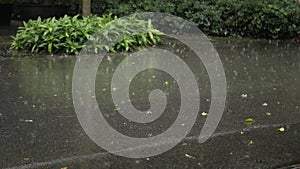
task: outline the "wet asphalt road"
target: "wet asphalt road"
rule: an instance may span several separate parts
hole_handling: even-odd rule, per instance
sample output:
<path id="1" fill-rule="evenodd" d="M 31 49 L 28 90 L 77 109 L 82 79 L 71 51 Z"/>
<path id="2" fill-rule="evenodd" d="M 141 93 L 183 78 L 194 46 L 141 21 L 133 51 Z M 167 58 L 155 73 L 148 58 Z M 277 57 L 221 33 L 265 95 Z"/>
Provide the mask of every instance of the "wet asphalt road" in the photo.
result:
<path id="1" fill-rule="evenodd" d="M 300 44 L 288 41 L 276 41 L 241 39 L 233 39 L 213 38 L 213 43 L 219 54 L 224 66 L 227 82 L 227 95 L 226 108 L 219 126 L 211 138 L 204 143 L 199 144 L 197 139 L 206 117 L 201 112 L 208 112 L 210 101 L 210 92 L 208 76 L 202 64 L 195 61 L 188 52 L 183 54 L 187 63 L 196 72 L 201 96 L 200 108 L 195 124 L 188 136 L 172 149 L 160 155 L 148 158 L 132 159 L 114 155 L 104 150 L 98 146 L 89 138 L 80 125 L 75 112 L 72 100 L 72 76 L 76 59 L 72 57 L 56 56 L 6 58 L 11 53 L 1 50 L 0 74 L 0 168 L 24 168 L 110 168 L 114 169 L 121 168 L 219 168 L 276 168 L 300 162 L 300 98 L 299 94 L 300 88 Z M 155 88 L 159 88 L 168 94 L 168 103 L 163 116 L 158 120 L 149 124 L 138 124 L 127 120 L 120 116 L 114 106 L 110 94 L 110 80 L 114 70 L 122 60 L 122 56 L 112 54 L 102 65 L 98 72 L 96 82 L 96 97 L 106 119 L 113 128 L 122 133 L 134 137 L 151 137 L 163 132 L 170 127 L 176 118 L 180 104 L 180 95 L 177 84 L 173 80 L 171 76 L 163 72 L 155 70 L 143 71 L 133 82 L 130 90 L 132 103 L 137 109 L 144 110 L 149 109 L 148 93 Z M 253 119 L 252 125 L 244 123 L 247 118 Z M 2 35 L 3 40 L 10 39 Z"/>

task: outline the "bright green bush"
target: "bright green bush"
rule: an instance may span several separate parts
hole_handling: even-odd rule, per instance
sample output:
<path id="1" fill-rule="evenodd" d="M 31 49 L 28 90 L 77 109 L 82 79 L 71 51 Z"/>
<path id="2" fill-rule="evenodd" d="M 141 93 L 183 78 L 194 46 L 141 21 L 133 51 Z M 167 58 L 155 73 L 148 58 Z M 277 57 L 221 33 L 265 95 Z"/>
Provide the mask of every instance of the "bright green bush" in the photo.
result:
<path id="1" fill-rule="evenodd" d="M 96 34 L 90 39 L 89 44 L 86 49 L 90 50 L 95 53 L 98 53 L 100 49 L 100 51 L 110 51 L 114 52 L 119 51 L 125 51 L 138 50 L 147 46 L 151 46 L 155 45 L 161 41 L 160 37 L 163 33 L 153 28 L 151 20 L 147 21 L 142 20 L 138 19 L 134 16 L 123 18 L 115 19 L 106 24 L 100 29 L 98 29 Z"/>
<path id="2" fill-rule="evenodd" d="M 66 16 L 60 19 L 50 18 L 43 20 L 39 18 L 36 20 L 29 20 L 28 22 L 24 22 L 24 26 L 19 28 L 16 35 L 13 39 L 11 46 L 12 49 L 25 50 L 29 50 L 32 52 L 41 52 L 56 53 L 63 52 L 69 54 L 78 54 L 80 50 L 84 47 L 84 45 L 91 36 L 97 32 L 100 39 L 96 39 L 92 45 L 93 51 L 98 52 L 99 50 L 120 51 L 128 51 L 142 47 L 157 44 L 160 40 L 159 36 L 163 34 L 153 28 L 150 22 L 139 20 L 134 17 L 126 20 L 119 19 L 110 15 L 106 15 L 102 17 L 93 16 L 87 17 L 78 20 L 78 16 L 72 17 Z M 109 41 L 115 34 L 121 35 L 123 37 L 117 37 L 121 40 L 111 48 L 105 42 Z M 140 34 L 134 34 L 134 30 L 140 30 Z M 102 32 L 98 33 L 100 29 Z"/>
<path id="3" fill-rule="evenodd" d="M 203 32 L 209 35 L 222 36 L 242 36 L 262 38 L 271 38 L 278 39 L 300 37 L 300 5 L 292 1 L 294 0 L 175 0 L 171 1 L 163 0 L 148 0 L 144 1 L 134 0 L 117 0 L 115 1 L 93 1 L 93 11 L 101 13 L 113 13 L 118 16 L 122 16 L 138 12 L 148 11 L 169 13 L 178 16 L 196 23 Z"/>

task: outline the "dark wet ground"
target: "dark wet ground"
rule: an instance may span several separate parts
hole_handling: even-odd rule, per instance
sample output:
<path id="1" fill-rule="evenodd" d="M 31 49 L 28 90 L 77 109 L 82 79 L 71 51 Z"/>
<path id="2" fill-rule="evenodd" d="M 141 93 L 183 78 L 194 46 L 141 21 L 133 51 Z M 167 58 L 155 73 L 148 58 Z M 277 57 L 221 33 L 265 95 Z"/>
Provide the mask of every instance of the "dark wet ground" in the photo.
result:
<path id="1" fill-rule="evenodd" d="M 289 41 L 279 41 L 213 38 L 213 43 L 223 62 L 227 80 L 228 92 L 226 107 L 221 121 L 215 133 L 209 140 L 202 144 L 196 142 L 206 118 L 200 113 L 208 111 L 210 100 L 208 77 L 203 66 L 188 56 L 185 60 L 197 74 L 200 89 L 201 105 L 197 121 L 187 138 L 171 150 L 158 156 L 140 159 L 131 159 L 110 154 L 96 145 L 85 133 L 81 127 L 75 113 L 72 100 L 72 74 L 76 59 L 73 57 L 55 56 L 8 58 L 4 55 L 15 55 L 11 52 L 7 52 L 2 47 L 0 53 L 0 137 L 0 164 L 1 168 L 83 168 L 156 168 L 268 168 L 277 168 L 300 162 L 300 95 L 300 44 Z M 136 137 L 149 137 L 163 132 L 174 122 L 180 101 L 177 86 L 169 75 L 159 71 L 146 71 L 140 74 L 132 83 L 131 92 L 135 94 L 131 97 L 133 106 L 141 110 L 145 110 L 150 107 L 146 95 L 154 88 L 160 88 L 169 94 L 165 115 L 157 121 L 148 125 L 143 125 L 130 122 L 121 117 L 114 108 L 109 93 L 109 80 L 115 67 L 122 61 L 122 56 L 111 55 L 112 61 L 106 60 L 98 72 L 96 82 L 96 95 L 99 104 L 103 109 L 107 121 L 121 133 Z M 0 36 L 2 46 L 7 46 L 8 36 Z M 250 125 L 245 124 L 246 118 L 251 118 L 255 121 Z M 248 96 L 241 97 L 242 93 Z M 280 132 L 280 128 L 286 130 Z M 167 86 L 166 81 L 170 82 Z"/>

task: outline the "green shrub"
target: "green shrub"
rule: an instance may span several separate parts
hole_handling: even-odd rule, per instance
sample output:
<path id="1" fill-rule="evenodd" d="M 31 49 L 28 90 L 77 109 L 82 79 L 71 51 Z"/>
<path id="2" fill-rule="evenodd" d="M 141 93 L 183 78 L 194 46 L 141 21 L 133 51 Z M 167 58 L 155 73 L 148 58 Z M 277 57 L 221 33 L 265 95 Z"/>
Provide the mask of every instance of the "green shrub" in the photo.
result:
<path id="1" fill-rule="evenodd" d="M 78 4 L 82 1 L 80 0 L 11 0 L 9 1 L 14 1 L 14 3 L 23 4 L 21 3 L 34 4 L 48 4 L 63 5 L 71 5 L 75 3 L 76 4 Z M 2 1 L 4 0 L 0 0 L 0 2 Z"/>
<path id="2" fill-rule="evenodd" d="M 87 41 L 92 35 L 98 32 L 98 39 L 95 40 L 92 47 L 95 52 L 106 49 L 112 51 L 128 51 L 142 47 L 157 44 L 160 40 L 159 36 L 163 34 L 153 28 L 150 21 L 137 20 L 134 16 L 126 20 L 114 18 L 110 15 L 106 15 L 102 17 L 93 16 L 87 17 L 78 20 L 78 16 L 73 17 L 65 16 L 59 19 L 51 18 L 43 20 L 39 18 L 36 20 L 29 20 L 28 22 L 24 22 L 24 26 L 19 28 L 15 37 L 13 37 L 13 42 L 11 45 L 12 49 L 30 50 L 32 52 L 42 52 L 55 53 L 64 52 L 68 54 L 78 54 L 79 52 Z M 122 37 L 117 37 L 121 40 L 111 48 L 105 42 L 109 41 L 115 34 L 122 35 Z M 134 34 L 134 30 L 140 30 L 140 34 Z"/>
<path id="3" fill-rule="evenodd" d="M 177 8 L 182 17 L 194 22 L 206 33 L 210 35 L 225 36 L 234 36 L 238 35 L 242 36 L 262 38 L 291 38 L 300 36 L 300 6 L 291 0 L 224 0 L 206 1 L 186 1 Z"/>
<path id="4" fill-rule="evenodd" d="M 173 1 L 167 0 L 146 0 L 142 1 L 136 0 L 105 0 L 101 1 L 97 0 L 92 0 L 92 12 L 98 14 L 108 13 L 112 13 L 115 15 L 119 16 L 123 16 L 131 14 L 138 12 L 154 12 L 171 13 L 175 13 L 176 11 L 176 6 L 177 2 L 180 2 L 180 0 L 171 0 Z"/>
<path id="5" fill-rule="evenodd" d="M 163 33 L 153 28 L 151 20 L 147 21 L 137 19 L 134 15 L 130 17 L 122 18 L 113 20 L 105 25 L 91 38 L 89 44 L 93 43 L 95 45 L 88 45 L 97 54 L 99 50 L 102 51 L 104 50 L 113 52 L 118 51 L 125 51 L 138 50 L 147 46 L 155 45 L 161 41 L 160 37 Z"/>
<path id="6" fill-rule="evenodd" d="M 175 15 L 196 23 L 203 32 L 209 35 L 222 36 L 242 36 L 262 38 L 271 38 L 278 39 L 300 37 L 300 5 L 292 1 L 294 0 L 175 0 L 171 1 L 163 0 L 148 0 L 144 1 L 132 0 L 127 1 L 123 0 L 111 1 L 99 1 L 93 0 L 93 11 L 96 13 L 113 13 L 118 16 L 122 16 L 138 12 L 150 11 L 155 12 L 162 12 Z"/>

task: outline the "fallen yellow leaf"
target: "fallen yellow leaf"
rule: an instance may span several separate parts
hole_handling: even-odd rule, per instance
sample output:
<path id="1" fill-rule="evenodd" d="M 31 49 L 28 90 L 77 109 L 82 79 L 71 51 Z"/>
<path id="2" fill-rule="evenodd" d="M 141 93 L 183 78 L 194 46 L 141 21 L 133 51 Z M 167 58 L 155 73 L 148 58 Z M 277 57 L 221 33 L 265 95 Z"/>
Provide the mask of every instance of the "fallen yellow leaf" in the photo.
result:
<path id="1" fill-rule="evenodd" d="M 23 160 L 25 161 L 29 161 L 31 159 L 27 157 L 24 157 Z"/>
<path id="2" fill-rule="evenodd" d="M 112 59 L 109 55 L 107 58 L 107 61 L 112 61 Z"/>
<path id="3" fill-rule="evenodd" d="M 120 108 L 116 108 L 113 110 L 118 111 L 120 110 Z"/>
<path id="4" fill-rule="evenodd" d="M 248 118 L 244 121 L 247 122 L 253 122 L 255 120 L 252 118 Z"/>
<path id="5" fill-rule="evenodd" d="M 283 132 L 285 131 L 285 128 L 284 127 L 280 127 L 278 130 L 278 131 Z"/>
<path id="6" fill-rule="evenodd" d="M 32 123 L 34 121 L 30 119 L 27 119 L 23 121 L 26 123 Z"/>
<path id="7" fill-rule="evenodd" d="M 190 155 L 186 153 L 185 156 L 185 157 L 195 159 L 195 157 Z"/>
<path id="8" fill-rule="evenodd" d="M 252 118 L 247 118 L 245 121 L 246 124 L 248 125 L 252 125 L 252 124 L 254 121 L 254 119 Z"/>
<path id="9" fill-rule="evenodd" d="M 205 117 L 208 116 L 208 113 L 204 112 L 202 112 L 201 115 Z"/>

